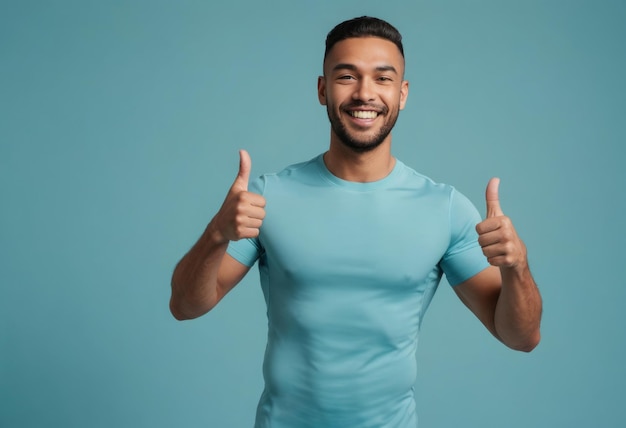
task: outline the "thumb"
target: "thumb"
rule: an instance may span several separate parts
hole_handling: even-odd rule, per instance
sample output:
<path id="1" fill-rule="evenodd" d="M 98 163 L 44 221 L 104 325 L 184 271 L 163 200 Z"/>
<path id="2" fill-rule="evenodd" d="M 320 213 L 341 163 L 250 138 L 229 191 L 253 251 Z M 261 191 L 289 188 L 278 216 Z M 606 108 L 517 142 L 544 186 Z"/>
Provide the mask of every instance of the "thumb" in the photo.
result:
<path id="1" fill-rule="evenodd" d="M 495 217 L 505 215 L 501 209 L 499 201 L 499 196 L 498 192 L 500 179 L 495 177 L 490 179 L 486 189 L 486 196 L 487 218 Z"/>
<path id="2" fill-rule="evenodd" d="M 248 186 L 251 168 L 251 158 L 246 150 L 240 150 L 239 153 L 240 157 L 240 161 L 238 174 L 232 187 L 236 187 L 242 191 L 248 191 Z"/>

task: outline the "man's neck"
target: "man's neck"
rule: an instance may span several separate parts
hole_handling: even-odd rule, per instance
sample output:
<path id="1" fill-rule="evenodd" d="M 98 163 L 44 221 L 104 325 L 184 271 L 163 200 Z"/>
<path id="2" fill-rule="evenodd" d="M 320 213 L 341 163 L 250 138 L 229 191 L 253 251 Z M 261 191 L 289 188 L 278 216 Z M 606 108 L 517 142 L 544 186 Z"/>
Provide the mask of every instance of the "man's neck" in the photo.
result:
<path id="1" fill-rule="evenodd" d="M 337 177 L 347 181 L 356 182 L 371 182 L 380 180 L 386 177 L 393 169 L 396 162 L 395 158 L 391 155 L 390 146 L 390 139 L 373 150 L 362 153 L 356 152 L 340 143 L 331 142 L 329 150 L 324 155 L 324 161 L 326 166 L 331 173 Z"/>

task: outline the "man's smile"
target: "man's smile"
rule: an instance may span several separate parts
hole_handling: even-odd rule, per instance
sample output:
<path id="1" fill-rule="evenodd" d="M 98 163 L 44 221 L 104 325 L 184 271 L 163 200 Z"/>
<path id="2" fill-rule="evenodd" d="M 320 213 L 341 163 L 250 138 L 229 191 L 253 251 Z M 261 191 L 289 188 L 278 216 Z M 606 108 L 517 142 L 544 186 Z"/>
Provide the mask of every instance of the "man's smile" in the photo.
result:
<path id="1" fill-rule="evenodd" d="M 379 113 L 375 111 L 370 111 L 357 110 L 353 111 L 348 112 L 352 117 L 360 119 L 375 119 L 378 115 Z"/>

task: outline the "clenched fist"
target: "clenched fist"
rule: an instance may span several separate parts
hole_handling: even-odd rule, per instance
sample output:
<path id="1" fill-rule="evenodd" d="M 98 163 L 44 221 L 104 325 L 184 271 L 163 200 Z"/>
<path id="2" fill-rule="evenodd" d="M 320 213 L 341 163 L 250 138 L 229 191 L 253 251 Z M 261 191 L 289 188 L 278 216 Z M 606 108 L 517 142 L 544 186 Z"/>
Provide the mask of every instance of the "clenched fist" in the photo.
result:
<path id="1" fill-rule="evenodd" d="M 215 217 L 213 223 L 220 236 L 220 240 L 224 242 L 257 237 L 265 215 L 264 209 L 266 202 L 264 197 L 254 193 L 248 192 L 248 186 L 251 167 L 251 160 L 249 154 L 244 150 L 240 150 L 240 164 L 238 174 L 227 195 L 219 211 Z"/>
<path id="2" fill-rule="evenodd" d="M 514 268 L 526 265 L 527 261 L 526 247 L 518 235 L 509 217 L 505 216 L 500 206 L 499 200 L 498 189 L 500 180 L 497 178 L 492 178 L 487 185 L 486 194 L 487 218 L 476 226 L 477 231 L 479 236 L 478 241 L 484 254 L 491 265 L 503 268 Z"/>

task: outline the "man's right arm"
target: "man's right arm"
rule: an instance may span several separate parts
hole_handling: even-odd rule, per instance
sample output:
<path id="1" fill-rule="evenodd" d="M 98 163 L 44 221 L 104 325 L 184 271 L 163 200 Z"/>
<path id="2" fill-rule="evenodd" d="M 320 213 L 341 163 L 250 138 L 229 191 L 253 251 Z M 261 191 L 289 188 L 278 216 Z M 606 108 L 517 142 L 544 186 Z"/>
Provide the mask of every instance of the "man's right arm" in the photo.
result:
<path id="1" fill-rule="evenodd" d="M 265 199 L 261 196 L 247 191 L 251 165 L 251 161 L 247 152 L 243 150 L 240 153 L 240 165 L 238 175 L 230 189 L 219 211 L 211 221 L 198 241 L 176 266 L 172 278 L 172 292 L 170 302 L 170 310 L 176 319 L 181 320 L 197 318 L 209 311 L 245 276 L 249 269 L 226 253 L 229 241 L 257 237 L 265 214 Z"/>

